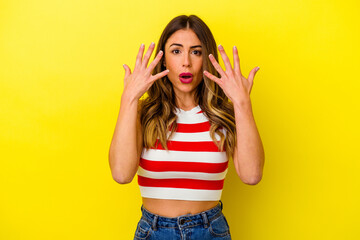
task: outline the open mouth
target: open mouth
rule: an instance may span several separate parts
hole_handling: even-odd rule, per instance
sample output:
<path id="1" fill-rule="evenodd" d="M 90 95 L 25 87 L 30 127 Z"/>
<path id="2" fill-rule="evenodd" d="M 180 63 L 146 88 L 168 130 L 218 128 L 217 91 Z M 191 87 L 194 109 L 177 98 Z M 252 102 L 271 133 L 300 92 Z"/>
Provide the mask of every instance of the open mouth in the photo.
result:
<path id="1" fill-rule="evenodd" d="M 184 72 L 180 74 L 179 77 L 180 81 L 183 83 L 188 83 L 192 82 L 193 78 L 193 77 L 192 73 L 188 72 Z"/>
<path id="2" fill-rule="evenodd" d="M 183 83 L 191 83 L 193 79 L 193 77 L 191 76 L 181 76 L 183 77 L 179 77 L 180 81 Z"/>

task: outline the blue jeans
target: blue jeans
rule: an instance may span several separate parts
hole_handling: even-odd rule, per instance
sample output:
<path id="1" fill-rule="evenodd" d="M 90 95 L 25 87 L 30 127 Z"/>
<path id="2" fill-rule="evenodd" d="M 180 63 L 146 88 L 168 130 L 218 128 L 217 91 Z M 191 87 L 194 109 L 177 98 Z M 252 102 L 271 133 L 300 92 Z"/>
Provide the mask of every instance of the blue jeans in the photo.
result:
<path id="1" fill-rule="evenodd" d="M 217 206 L 197 214 L 189 214 L 171 218 L 169 218 L 153 214 L 141 206 L 142 215 L 140 220 L 138 223 L 134 239 L 159 240 L 208 240 L 212 239 L 225 240 L 231 240 L 229 226 L 225 217 L 222 212 L 223 204 L 221 200 L 220 200 Z"/>

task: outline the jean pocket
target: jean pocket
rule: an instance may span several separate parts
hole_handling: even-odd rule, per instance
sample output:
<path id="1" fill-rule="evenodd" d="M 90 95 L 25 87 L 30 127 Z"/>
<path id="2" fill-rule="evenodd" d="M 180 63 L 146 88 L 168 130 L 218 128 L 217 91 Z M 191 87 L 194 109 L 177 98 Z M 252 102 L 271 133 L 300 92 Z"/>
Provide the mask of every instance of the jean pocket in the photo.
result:
<path id="1" fill-rule="evenodd" d="M 212 235 L 216 237 L 221 237 L 228 236 L 230 235 L 230 231 L 228 223 L 225 217 L 221 211 L 221 214 L 217 217 L 214 219 L 210 221 L 210 225 L 209 230 Z"/>
<path id="2" fill-rule="evenodd" d="M 142 216 L 140 220 L 138 223 L 135 234 L 135 238 L 133 239 L 147 239 L 149 237 L 150 233 L 151 227 L 150 223 L 146 221 Z"/>

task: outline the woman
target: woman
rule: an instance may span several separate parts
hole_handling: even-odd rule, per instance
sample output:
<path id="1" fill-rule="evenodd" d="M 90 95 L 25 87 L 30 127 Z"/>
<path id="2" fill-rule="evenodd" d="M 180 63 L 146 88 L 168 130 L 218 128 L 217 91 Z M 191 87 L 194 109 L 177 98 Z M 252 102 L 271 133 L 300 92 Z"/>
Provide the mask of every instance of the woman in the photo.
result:
<path id="1" fill-rule="evenodd" d="M 109 153 L 109 162 L 114 180 L 122 184 L 131 182 L 136 173 L 143 201 L 141 208 L 142 214 L 135 233 L 135 239 L 231 239 L 229 226 L 222 210 L 221 194 L 228 167 L 228 159 L 232 158 L 238 175 L 245 184 L 256 184 L 261 180 L 264 162 L 264 149 L 252 113 L 250 98 L 250 93 L 257 68 L 252 69 L 247 80 L 241 73 L 237 49 L 233 48 L 234 64 L 233 69 L 223 48 L 219 44 L 219 51 L 225 64 L 226 70 L 222 69 L 218 62 L 216 43 L 210 30 L 202 20 L 194 15 L 182 15 L 171 20 L 164 30 L 157 46 L 155 59 L 148 65 L 149 59 L 155 47 L 153 42 L 143 57 L 144 45 L 140 47 L 133 72 L 124 64 L 125 73 L 124 86 L 119 114 Z M 145 100 L 139 100 L 144 93 L 149 94 Z"/>

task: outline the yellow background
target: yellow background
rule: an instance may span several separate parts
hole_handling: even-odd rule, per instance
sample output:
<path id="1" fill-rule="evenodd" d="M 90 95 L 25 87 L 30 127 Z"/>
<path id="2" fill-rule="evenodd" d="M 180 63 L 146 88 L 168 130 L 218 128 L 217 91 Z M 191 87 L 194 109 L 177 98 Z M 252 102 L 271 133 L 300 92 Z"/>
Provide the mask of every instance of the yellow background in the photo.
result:
<path id="1" fill-rule="evenodd" d="M 131 184 L 121 186 L 112 179 L 108 161 L 108 152 L 119 109 L 123 85 L 124 70 L 122 64 L 127 63 L 133 70 L 137 51 L 142 42 L 147 49 L 152 41 L 157 42 L 163 29 L 172 18 L 181 14 L 196 14 L 208 24 L 218 44 L 222 44 L 230 57 L 232 45 L 238 46 L 242 70 L 246 77 L 253 67 L 261 66 L 255 78 L 251 96 L 255 118 L 265 149 L 265 165 L 263 179 L 258 185 L 252 186 L 242 183 L 231 164 L 223 191 L 224 213 L 229 222 L 233 239 L 259 240 L 318 239 L 360 239 L 359 220 L 360 211 L 359 146 L 359 41 L 359 1 L 291 1 L 287 0 L 237 1 L 170 1 L 166 0 L 154 1 L 22 0 L 18 1 L 2 0 L 0 6 L 0 239 L 132 239 L 140 213 L 141 200 L 136 176 Z"/>

